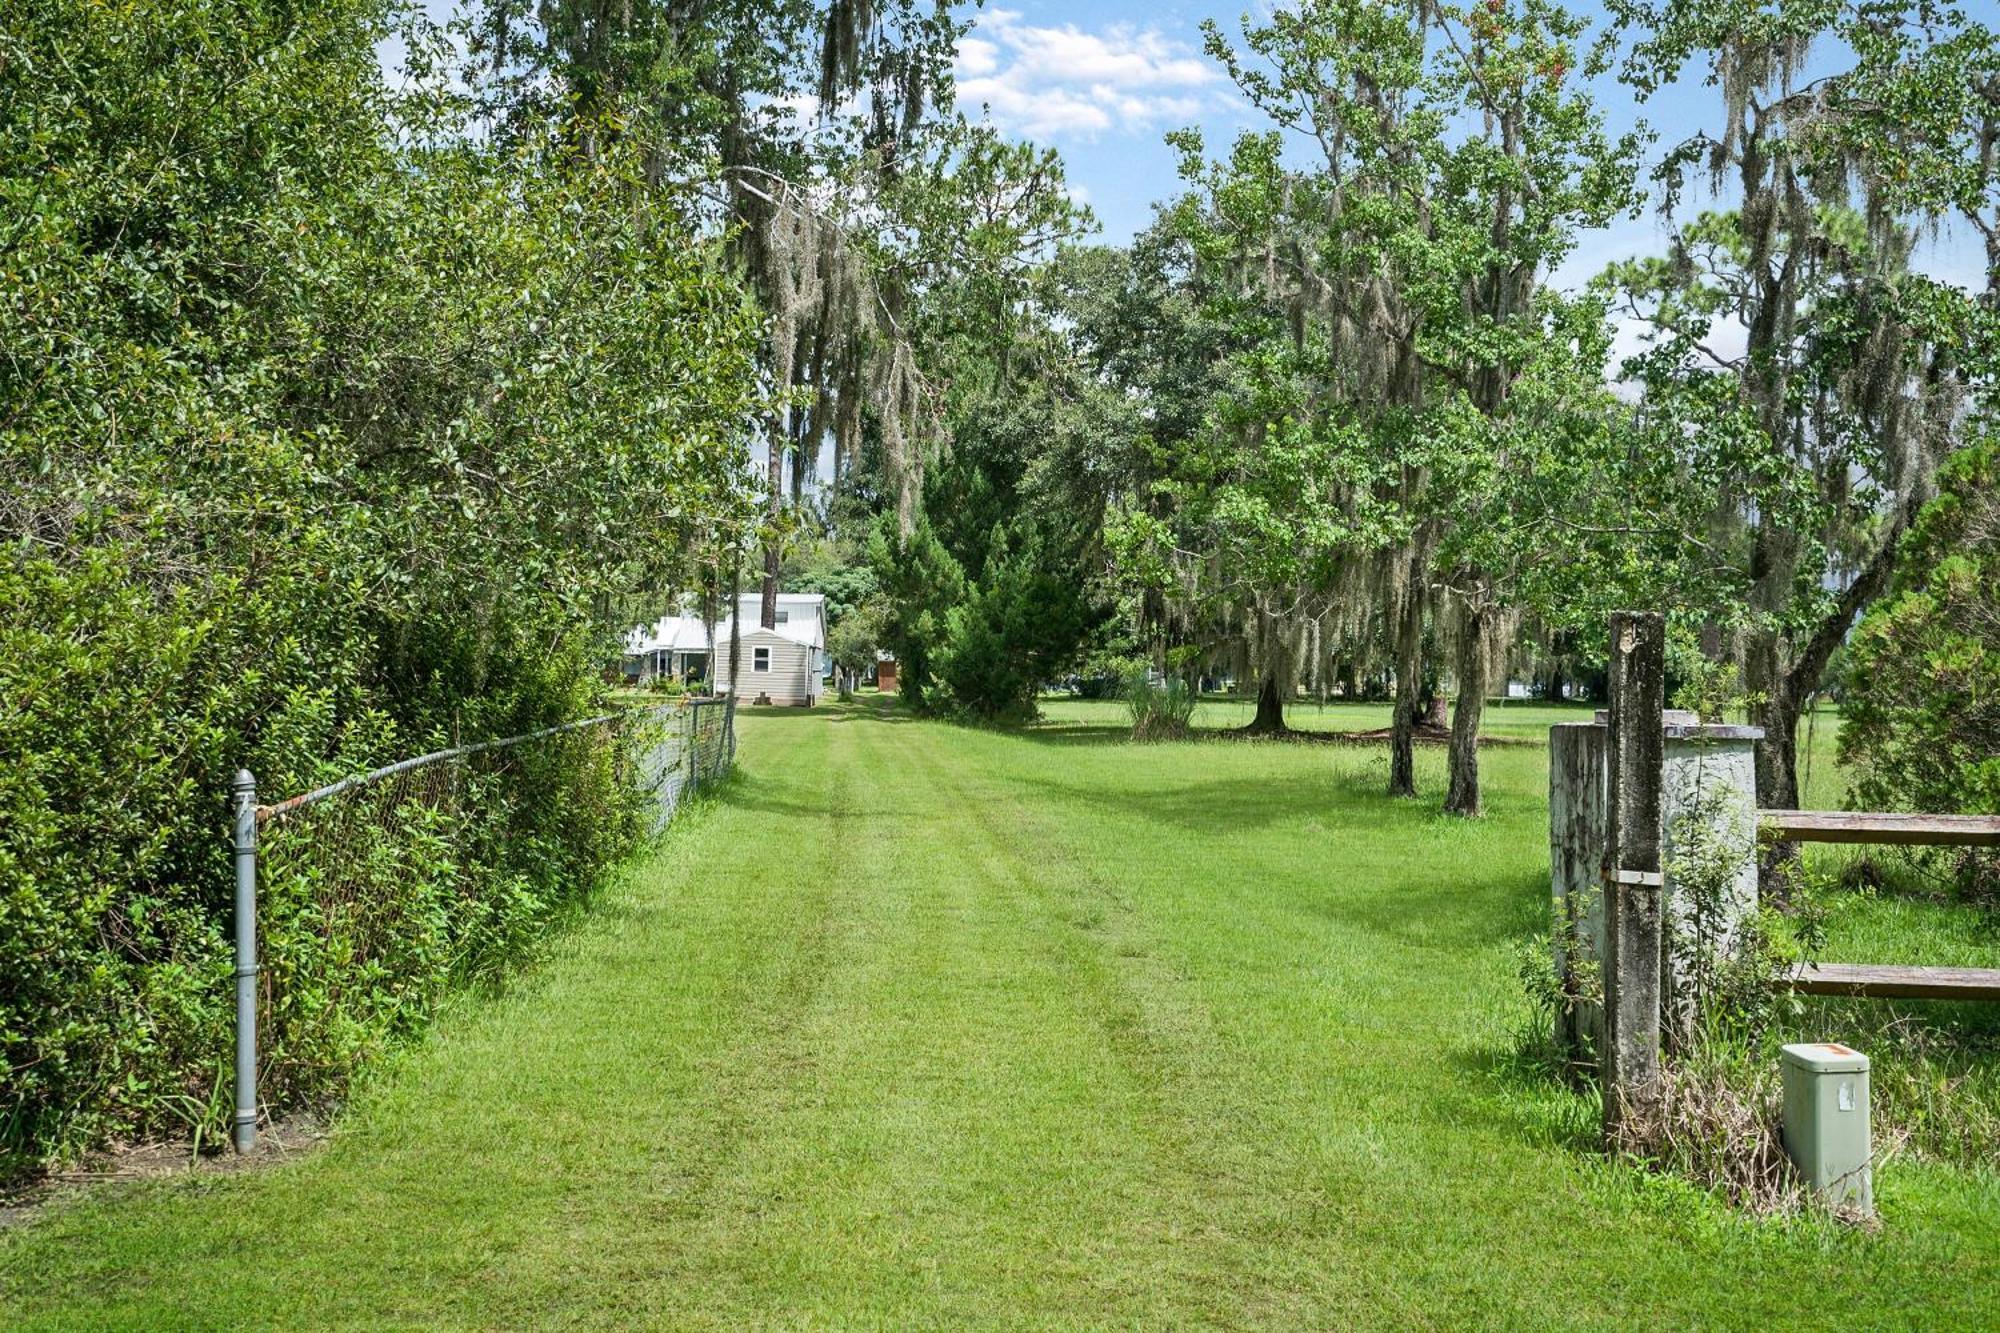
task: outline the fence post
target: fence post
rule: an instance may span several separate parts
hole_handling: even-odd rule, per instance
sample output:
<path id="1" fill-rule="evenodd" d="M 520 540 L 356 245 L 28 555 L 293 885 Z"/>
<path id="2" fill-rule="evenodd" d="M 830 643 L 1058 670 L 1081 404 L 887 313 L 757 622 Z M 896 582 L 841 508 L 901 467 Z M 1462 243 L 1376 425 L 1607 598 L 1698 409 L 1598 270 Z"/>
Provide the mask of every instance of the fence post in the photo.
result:
<path id="1" fill-rule="evenodd" d="M 1658 1092 L 1662 948 L 1661 787 L 1664 753 L 1665 620 L 1659 613 L 1615 612 L 1611 618 L 1606 876 L 1607 948 L 1605 987 L 1604 1113 L 1607 1132 L 1617 1129 L 1629 1114 L 1647 1107 Z"/>
<path id="2" fill-rule="evenodd" d="M 235 800 L 234 848 L 235 888 L 236 1083 L 232 1139 L 236 1152 L 247 1153 L 256 1145 L 257 1093 L 256 979 L 258 972 L 256 944 L 256 785 L 253 775 L 246 769 L 237 771 L 232 787 Z"/>
<path id="3" fill-rule="evenodd" d="M 688 738 L 682 750 L 688 758 L 688 791 L 702 791 L 702 710 L 709 706 L 702 703 L 697 703 L 688 709 Z"/>
<path id="4" fill-rule="evenodd" d="M 1605 821 L 1605 722 L 1564 722 L 1550 728 L 1550 827 L 1553 959 L 1564 999 L 1555 1017 L 1555 1034 L 1567 1054 L 1580 1061 L 1586 1049 L 1594 1056 L 1603 1049 L 1603 994 L 1588 995 L 1581 979 L 1588 968 L 1602 978 L 1604 957 Z"/>

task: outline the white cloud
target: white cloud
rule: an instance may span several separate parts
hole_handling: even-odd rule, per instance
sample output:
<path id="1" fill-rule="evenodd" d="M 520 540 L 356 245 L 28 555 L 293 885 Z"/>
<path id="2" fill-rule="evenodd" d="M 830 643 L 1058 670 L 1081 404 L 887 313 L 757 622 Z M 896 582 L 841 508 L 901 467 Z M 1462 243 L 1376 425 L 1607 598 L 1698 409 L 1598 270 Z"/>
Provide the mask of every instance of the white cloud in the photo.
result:
<path id="1" fill-rule="evenodd" d="M 1018 11 L 988 10 L 973 33 L 960 43 L 956 71 L 958 99 L 966 107 L 983 106 L 996 126 L 1031 137 L 1093 137 L 1106 132 L 1143 132 L 1167 122 L 1182 122 L 1230 105 L 1221 73 L 1190 47 L 1154 29 L 1117 24 L 1098 32 L 1085 32 L 1074 25 L 1040 26 L 1023 23 Z"/>
<path id="2" fill-rule="evenodd" d="M 968 36 L 960 41 L 957 52 L 957 72 L 960 77 L 992 75 L 997 69 L 999 62 L 999 49 L 994 42 Z"/>

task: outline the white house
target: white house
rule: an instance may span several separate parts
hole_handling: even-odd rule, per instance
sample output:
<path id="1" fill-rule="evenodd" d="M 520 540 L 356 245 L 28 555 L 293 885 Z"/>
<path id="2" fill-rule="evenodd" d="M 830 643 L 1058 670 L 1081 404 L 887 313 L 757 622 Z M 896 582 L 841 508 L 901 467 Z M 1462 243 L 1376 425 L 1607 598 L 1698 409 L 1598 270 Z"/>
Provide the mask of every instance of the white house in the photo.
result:
<path id="1" fill-rule="evenodd" d="M 697 615 L 677 614 L 663 617 L 653 625 L 636 627 L 628 634 L 624 655 L 625 675 L 629 679 L 641 682 L 662 676 L 690 682 L 706 678 L 710 647 L 707 629 Z"/>
<path id="2" fill-rule="evenodd" d="M 740 653 L 745 698 L 752 701 L 767 697 L 774 704 L 810 705 L 820 698 L 827 669 L 825 600 L 822 594 L 779 594 L 775 628 L 761 628 L 762 595 L 748 592 L 738 598 L 738 614 L 716 626 L 713 645 L 698 614 L 687 612 L 666 616 L 651 626 L 636 626 L 628 635 L 624 658 L 625 676 L 638 681 L 665 675 L 687 681 L 708 679 L 717 693 L 731 693 L 729 657 L 738 617 L 745 626 Z"/>
<path id="3" fill-rule="evenodd" d="M 750 593 L 739 599 L 739 616 L 718 627 L 714 646 L 715 690 L 719 693 L 736 693 L 745 701 L 810 707 L 823 693 L 827 667 L 824 595 L 818 594 L 779 594 L 774 628 L 761 627 L 762 597 Z M 739 693 L 731 676 L 732 654 L 743 682 Z M 739 643 L 732 649 L 739 623 L 743 625 Z"/>

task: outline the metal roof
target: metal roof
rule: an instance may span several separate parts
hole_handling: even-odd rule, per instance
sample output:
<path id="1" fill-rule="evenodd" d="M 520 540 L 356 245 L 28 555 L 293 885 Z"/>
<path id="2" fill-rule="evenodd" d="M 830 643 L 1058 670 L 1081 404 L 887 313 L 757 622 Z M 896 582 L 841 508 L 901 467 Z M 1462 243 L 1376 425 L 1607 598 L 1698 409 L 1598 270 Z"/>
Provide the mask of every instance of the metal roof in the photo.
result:
<path id="1" fill-rule="evenodd" d="M 625 654 L 635 656 L 658 651 L 695 652 L 711 649 L 707 629 L 698 615 L 683 613 L 661 617 L 655 624 L 636 626 L 627 634 Z M 778 611 L 800 614 L 775 627 L 774 632 L 789 640 L 823 650 L 825 646 L 824 595 L 816 593 L 778 593 Z M 746 623 L 761 621 L 762 594 L 754 592 L 740 594 L 737 605 Z M 715 627 L 718 642 L 733 637 L 734 618 L 729 618 Z"/>

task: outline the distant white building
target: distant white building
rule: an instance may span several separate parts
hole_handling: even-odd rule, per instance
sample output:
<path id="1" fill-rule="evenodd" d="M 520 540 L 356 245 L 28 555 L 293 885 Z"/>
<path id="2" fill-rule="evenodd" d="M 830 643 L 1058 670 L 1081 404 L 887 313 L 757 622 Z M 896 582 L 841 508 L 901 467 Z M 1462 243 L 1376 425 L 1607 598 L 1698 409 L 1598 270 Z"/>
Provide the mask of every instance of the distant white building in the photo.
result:
<path id="1" fill-rule="evenodd" d="M 717 628 L 714 652 L 716 693 L 736 693 L 745 701 L 809 707 L 817 702 L 823 693 L 827 667 L 825 606 L 823 594 L 780 594 L 777 598 L 776 625 L 769 629 L 761 627 L 762 597 L 752 594 L 739 599 L 739 617 Z M 734 651 L 743 686 L 739 692 L 731 675 L 732 639 L 736 638 L 738 621 L 743 625 L 740 643 Z"/>
<path id="2" fill-rule="evenodd" d="M 730 656 L 739 618 L 744 627 L 738 652 L 744 700 L 768 699 L 772 704 L 810 706 L 822 695 L 827 668 L 825 599 L 822 594 L 779 594 L 774 628 L 761 627 L 762 598 L 759 593 L 746 593 L 738 598 L 738 614 L 717 625 L 712 643 L 699 615 L 686 613 L 665 616 L 653 625 L 635 627 L 628 636 L 625 653 L 626 678 L 641 682 L 665 675 L 687 682 L 707 680 L 716 693 L 731 693 Z"/>

